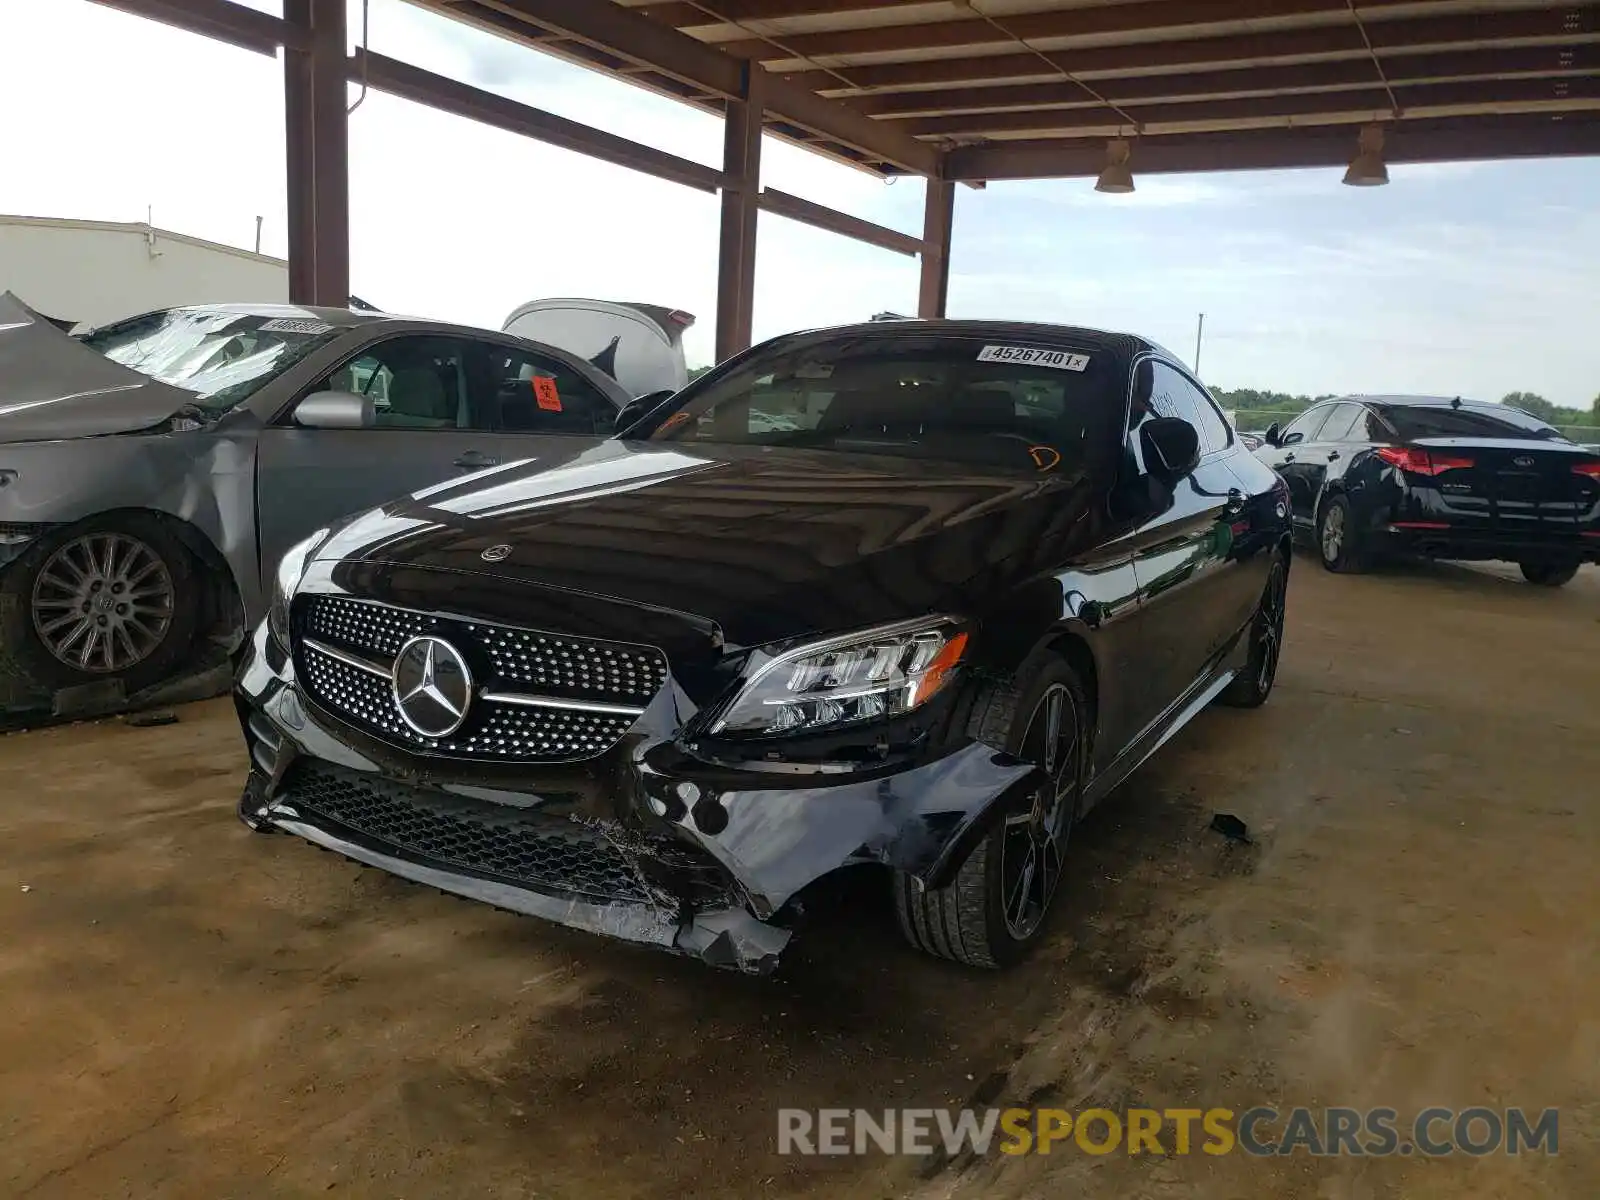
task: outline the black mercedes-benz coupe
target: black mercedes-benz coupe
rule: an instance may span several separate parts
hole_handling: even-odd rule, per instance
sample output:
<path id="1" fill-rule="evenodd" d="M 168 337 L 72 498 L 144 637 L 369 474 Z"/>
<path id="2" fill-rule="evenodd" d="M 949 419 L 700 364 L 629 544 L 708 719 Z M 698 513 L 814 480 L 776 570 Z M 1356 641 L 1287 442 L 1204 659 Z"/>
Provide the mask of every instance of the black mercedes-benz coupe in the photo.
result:
<path id="1" fill-rule="evenodd" d="M 1169 353 L 1137 337 L 1046 325 L 943 321 L 869 324 L 782 336 L 725 362 L 608 443 L 554 469 L 516 462 L 423 492 L 306 539 L 282 560 L 272 607 L 241 666 L 236 698 L 252 763 L 239 814 L 255 830 L 283 830 L 404 877 L 519 912 L 757 972 L 774 966 L 813 884 L 857 863 L 883 868 L 904 933 L 920 949 L 976 966 L 1005 966 L 1040 937 L 1075 822 L 1211 700 L 1254 707 L 1269 696 L 1279 658 L 1290 560 L 1288 489 L 1242 447 L 1207 393 Z"/>
<path id="2" fill-rule="evenodd" d="M 1539 419 L 1507 405 L 1431 397 L 1353 396 L 1314 405 L 1284 428 L 1270 427 L 1257 455 L 1289 483 L 1295 526 L 1314 538 L 1325 567 L 1335 572 L 1357 571 L 1381 556 L 1407 554 L 1455 560 L 1503 560 L 1518 563 L 1527 581 L 1557 588 L 1573 579 L 1582 563 L 1600 561 L 1600 452 L 1573 443 Z"/>

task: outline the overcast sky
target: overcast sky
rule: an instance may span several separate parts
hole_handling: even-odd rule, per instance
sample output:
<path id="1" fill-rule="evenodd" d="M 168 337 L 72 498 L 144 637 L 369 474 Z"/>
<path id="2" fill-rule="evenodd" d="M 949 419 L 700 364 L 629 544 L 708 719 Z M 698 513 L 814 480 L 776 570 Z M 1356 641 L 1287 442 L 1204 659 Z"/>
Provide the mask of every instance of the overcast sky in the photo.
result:
<path id="1" fill-rule="evenodd" d="M 1408 391 L 1495 397 L 1520 389 L 1585 409 L 1600 390 L 1600 159 L 1394 168 L 1389 188 L 1343 188 L 1337 170 L 1140 178 L 1133 196 L 1099 196 L 1087 180 L 996 184 L 983 191 L 958 189 L 950 315 L 1013 317 L 1136 330 L 1191 358 L 1197 313 L 1207 313 L 1202 374 L 1211 385 L 1301 392 Z M 587 295 L 676 305 L 699 315 L 688 341 L 691 362 L 710 361 L 714 317 L 717 199 L 372 92 L 352 117 L 352 290 L 387 309 L 497 326 L 519 302 L 547 295 Z M 282 81 L 277 62 L 79 0 L 0 0 L 0 103 L 6 113 L 0 213 L 140 221 L 149 205 L 159 226 L 248 247 L 257 213 L 266 217 L 264 250 L 285 252 Z M 720 120 L 391 0 L 371 0 L 372 49 L 711 165 L 720 160 Z M 763 214 L 754 319 L 758 339 L 799 327 L 857 320 L 883 309 L 915 311 L 916 261 Z M 885 183 L 767 138 L 762 182 L 911 233 L 921 229 L 921 183 Z M 280 12 L 278 0 L 249 0 L 253 7 Z"/>

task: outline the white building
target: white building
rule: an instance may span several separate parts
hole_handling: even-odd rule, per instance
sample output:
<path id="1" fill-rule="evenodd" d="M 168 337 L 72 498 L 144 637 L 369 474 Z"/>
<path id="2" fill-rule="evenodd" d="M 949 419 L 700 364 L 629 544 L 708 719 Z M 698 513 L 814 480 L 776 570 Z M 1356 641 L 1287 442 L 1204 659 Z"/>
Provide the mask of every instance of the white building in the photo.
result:
<path id="1" fill-rule="evenodd" d="M 228 302 L 287 302 L 288 295 L 287 263 L 282 259 L 141 224 L 0 215 L 0 292 L 10 291 L 41 314 L 63 321 L 96 325 L 150 310 L 179 305 Z"/>

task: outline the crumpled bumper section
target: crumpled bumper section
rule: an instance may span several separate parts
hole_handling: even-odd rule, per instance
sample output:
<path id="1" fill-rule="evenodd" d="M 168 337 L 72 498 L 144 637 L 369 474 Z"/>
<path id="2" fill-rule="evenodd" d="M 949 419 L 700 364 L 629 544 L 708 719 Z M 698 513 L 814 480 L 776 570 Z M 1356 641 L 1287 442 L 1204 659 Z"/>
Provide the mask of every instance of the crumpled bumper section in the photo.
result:
<path id="1" fill-rule="evenodd" d="M 537 775 L 519 776 L 515 788 L 404 778 L 353 748 L 360 738 L 334 737 L 312 714 L 294 681 L 294 667 L 258 629 L 237 680 L 236 701 L 253 765 L 239 813 L 252 828 L 285 831 L 359 862 L 453 894 L 594 933 L 682 953 L 714 965 L 755 973 L 771 972 L 791 936 L 789 900 L 812 881 L 852 862 L 880 862 L 928 879 L 942 870 L 961 833 L 984 810 L 1014 788 L 1032 787 L 1033 769 L 985 746 L 969 745 L 946 758 L 899 774 L 851 783 L 826 776 L 761 778 L 762 787 L 728 790 L 676 777 L 658 764 L 678 758 L 649 751 L 668 746 L 678 713 L 648 711 L 621 747 L 583 772 L 590 794 L 567 771 L 546 788 Z"/>

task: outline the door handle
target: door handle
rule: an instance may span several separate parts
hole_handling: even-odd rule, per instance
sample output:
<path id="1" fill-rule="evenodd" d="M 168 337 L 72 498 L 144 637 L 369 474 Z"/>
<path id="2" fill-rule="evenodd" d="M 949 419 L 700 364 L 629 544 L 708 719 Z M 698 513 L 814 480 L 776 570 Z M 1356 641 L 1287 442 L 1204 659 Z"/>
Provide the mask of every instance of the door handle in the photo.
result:
<path id="1" fill-rule="evenodd" d="M 1296 456 L 1293 452 L 1285 455 L 1282 461 L 1285 463 L 1292 463 L 1296 461 Z"/>
<path id="2" fill-rule="evenodd" d="M 1339 451 L 1333 450 L 1328 453 L 1328 460 L 1331 461 L 1338 460 L 1341 456 Z"/>
<path id="3" fill-rule="evenodd" d="M 454 460 L 453 465 L 459 468 L 471 470 L 481 469 L 499 465 L 499 459 L 477 450 L 467 450 Z"/>
<path id="4" fill-rule="evenodd" d="M 1243 512 L 1246 502 L 1245 494 L 1239 488 L 1231 488 L 1227 494 L 1227 499 L 1223 508 L 1224 517 L 1230 518 L 1238 515 Z"/>

